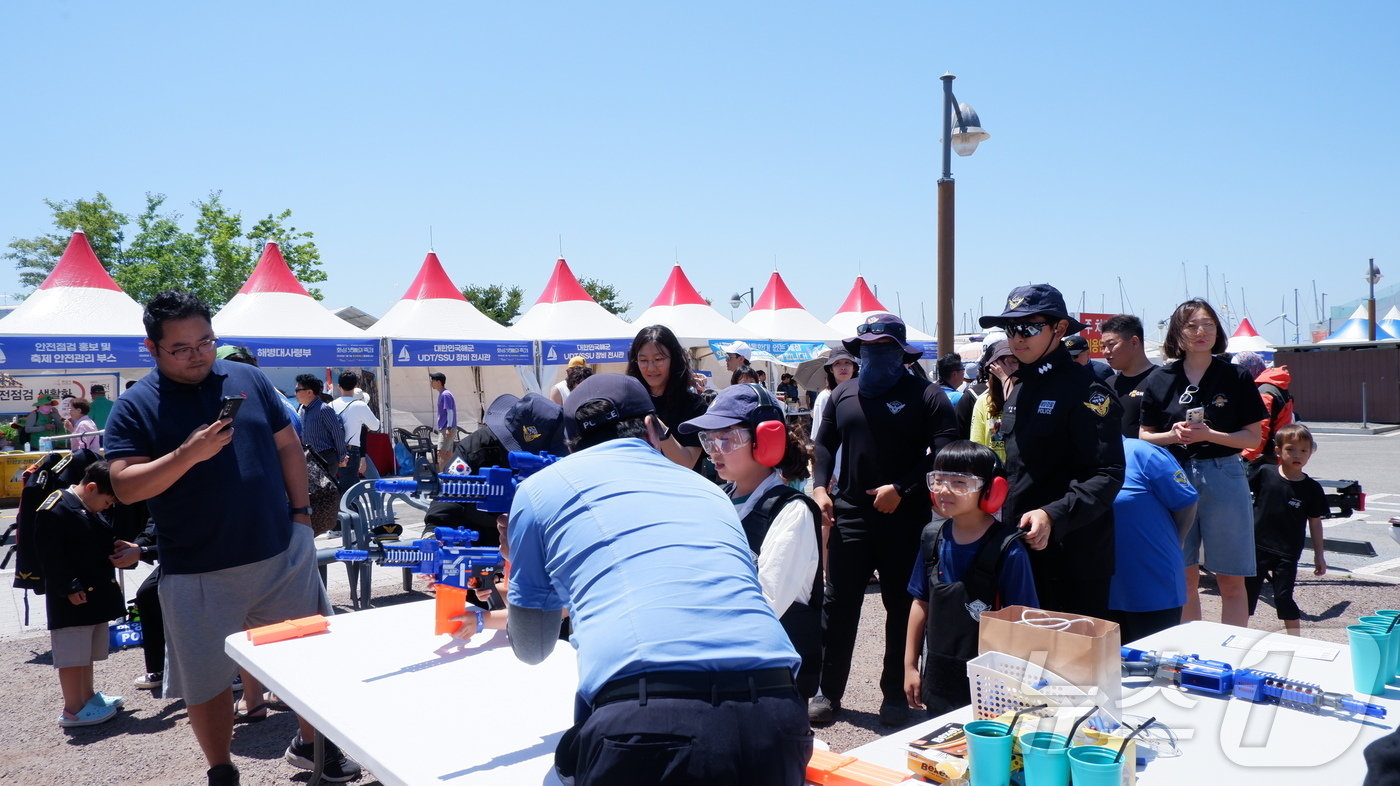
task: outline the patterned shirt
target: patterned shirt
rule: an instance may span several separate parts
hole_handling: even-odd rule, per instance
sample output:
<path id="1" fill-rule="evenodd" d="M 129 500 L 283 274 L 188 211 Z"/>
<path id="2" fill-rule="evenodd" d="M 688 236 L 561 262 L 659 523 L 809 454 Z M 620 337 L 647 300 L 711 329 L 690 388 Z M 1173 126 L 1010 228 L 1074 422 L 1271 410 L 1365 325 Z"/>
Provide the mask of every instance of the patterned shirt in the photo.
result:
<path id="1" fill-rule="evenodd" d="M 300 413 L 303 425 L 303 442 L 313 451 L 328 459 L 334 458 L 334 466 L 347 458 L 346 442 L 344 436 L 344 428 L 339 416 L 318 397 L 301 407 Z"/>

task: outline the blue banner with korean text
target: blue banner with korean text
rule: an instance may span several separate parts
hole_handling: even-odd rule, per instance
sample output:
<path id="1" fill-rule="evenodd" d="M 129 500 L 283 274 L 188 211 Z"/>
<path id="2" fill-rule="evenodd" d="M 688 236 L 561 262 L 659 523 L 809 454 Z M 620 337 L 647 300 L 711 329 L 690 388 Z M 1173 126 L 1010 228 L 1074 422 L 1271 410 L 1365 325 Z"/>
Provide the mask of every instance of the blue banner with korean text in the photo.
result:
<path id="1" fill-rule="evenodd" d="M 626 362 L 631 342 L 631 338 L 603 339 L 580 341 L 541 341 L 541 361 L 543 365 L 565 365 L 571 357 L 582 356 L 587 363 Z"/>
<path id="2" fill-rule="evenodd" d="M 533 365 L 533 343 L 528 341 L 464 341 L 442 340 L 405 340 L 393 339 L 391 343 L 391 357 L 395 366 L 435 366 L 458 365 L 470 366 L 491 365 Z"/>
<path id="3" fill-rule="evenodd" d="M 379 364 L 379 339 L 339 339 L 285 338 L 220 336 L 219 345 L 232 345 L 246 347 L 257 359 L 260 366 L 273 367 L 374 367 Z"/>
<path id="4" fill-rule="evenodd" d="M 752 352 L 750 360 L 753 362 L 768 361 L 786 365 L 796 365 L 816 358 L 818 353 L 828 345 L 822 342 L 750 341 L 746 341 Z M 720 347 L 731 342 L 713 340 L 708 343 L 716 356 L 722 358 L 728 354 Z"/>
<path id="5" fill-rule="evenodd" d="M 141 337 L 129 336 L 112 337 L 46 336 L 0 336 L 0 368 L 18 370 L 121 368 L 150 367 L 152 359 Z"/>

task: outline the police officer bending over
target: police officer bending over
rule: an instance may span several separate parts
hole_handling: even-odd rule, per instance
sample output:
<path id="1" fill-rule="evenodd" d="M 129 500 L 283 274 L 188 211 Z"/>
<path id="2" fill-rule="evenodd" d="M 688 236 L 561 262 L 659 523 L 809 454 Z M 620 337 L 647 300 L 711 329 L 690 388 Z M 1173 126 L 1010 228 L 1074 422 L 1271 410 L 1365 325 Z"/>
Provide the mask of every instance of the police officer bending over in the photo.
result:
<path id="1" fill-rule="evenodd" d="M 1062 339 L 1085 328 L 1069 316 L 1061 293 L 1047 283 L 1016 288 L 1009 294 L 1003 314 L 982 316 L 981 327 L 1001 326 L 1006 330 L 1012 352 L 1021 365 L 1015 373 L 1018 382 L 1004 410 L 1000 432 L 1005 435 L 1010 489 L 1001 520 L 1025 529 L 1039 600 L 1044 608 L 1099 617 L 1107 616 L 1109 583 L 1114 571 L 1113 502 L 1124 478 L 1124 456 L 1120 433 L 1121 417 L 1118 401 L 1090 369 L 1075 362 L 1061 344 Z"/>
<path id="2" fill-rule="evenodd" d="M 550 654 L 558 633 L 560 610 L 567 608 L 573 621 L 579 673 L 574 727 L 558 742 L 555 766 L 575 784 L 802 784 L 813 742 L 803 703 L 793 679 L 800 660 L 760 589 L 753 558 L 732 503 L 713 483 L 667 459 L 659 450 L 667 428 L 655 418 L 651 397 L 638 380 L 617 374 L 600 374 L 583 381 L 570 395 L 566 408 L 577 436 L 573 454 L 526 479 L 518 488 L 502 545 L 512 563 L 507 611 L 468 613 L 458 638 L 468 638 L 481 628 L 508 628 L 514 653 L 525 662 L 538 663 Z"/>

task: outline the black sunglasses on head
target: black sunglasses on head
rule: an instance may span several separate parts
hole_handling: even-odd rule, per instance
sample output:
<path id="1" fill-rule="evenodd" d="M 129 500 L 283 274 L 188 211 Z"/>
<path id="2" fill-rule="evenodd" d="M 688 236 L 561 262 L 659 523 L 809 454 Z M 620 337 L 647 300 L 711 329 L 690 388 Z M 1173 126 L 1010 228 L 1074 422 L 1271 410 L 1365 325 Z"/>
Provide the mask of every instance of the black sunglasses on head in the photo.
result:
<path id="1" fill-rule="evenodd" d="M 877 322 L 857 326 L 856 331 L 857 335 L 874 334 L 898 335 L 903 332 L 902 326 L 889 323 L 881 323 Z"/>
<path id="2" fill-rule="evenodd" d="M 1005 329 L 1009 335 L 1016 335 L 1027 338 L 1037 336 L 1043 331 L 1050 326 L 1050 322 L 1010 322 L 1005 325 Z"/>

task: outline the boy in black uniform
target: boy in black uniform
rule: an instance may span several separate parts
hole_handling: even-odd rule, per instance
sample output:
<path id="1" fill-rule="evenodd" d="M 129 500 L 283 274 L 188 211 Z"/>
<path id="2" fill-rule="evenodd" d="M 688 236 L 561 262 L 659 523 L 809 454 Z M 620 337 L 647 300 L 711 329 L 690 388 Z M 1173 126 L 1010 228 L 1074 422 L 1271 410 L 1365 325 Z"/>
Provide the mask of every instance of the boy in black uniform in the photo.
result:
<path id="1" fill-rule="evenodd" d="M 134 544 L 116 540 L 109 524 L 98 514 L 116 503 L 106 461 L 97 461 L 87 467 L 81 483 L 52 493 L 36 510 L 36 543 L 45 581 L 48 627 L 51 632 L 53 661 L 58 673 L 65 706 L 57 722 L 65 728 L 103 723 L 116 715 L 122 703 L 121 697 L 110 697 L 93 689 L 93 660 L 105 660 L 108 652 L 108 621 L 125 615 L 124 593 L 116 581 L 114 567 L 126 567 L 135 563 L 139 550 Z"/>
<path id="2" fill-rule="evenodd" d="M 1042 608 L 1101 617 L 1107 616 L 1109 583 L 1114 571 L 1113 502 L 1125 476 L 1120 407 L 1110 389 L 1097 379 L 1091 370 L 1076 363 L 1060 343 L 1066 335 L 1084 330 L 1084 325 L 1069 317 L 1061 292 L 1046 283 L 1015 288 L 1009 295 L 1003 314 L 982 316 L 981 327 L 1001 326 L 1006 330 L 1012 351 L 1020 364 L 1015 388 L 1004 409 L 1000 432 L 1006 436 L 1007 467 L 1010 489 L 1001 520 L 1024 529 Z"/>
<path id="3" fill-rule="evenodd" d="M 1245 578 L 1249 615 L 1254 614 L 1263 582 L 1267 579 L 1272 586 L 1276 611 L 1288 634 L 1300 635 L 1300 610 L 1293 597 L 1293 588 L 1304 543 L 1304 529 L 1309 531 L 1313 547 L 1314 575 L 1325 575 L 1327 568 L 1321 518 L 1328 511 L 1324 493 L 1319 483 L 1302 471 L 1317 446 L 1309 429 L 1301 424 L 1291 424 L 1280 429 L 1274 437 L 1278 461 L 1276 468 L 1265 467 L 1251 476 L 1250 486 L 1254 496 L 1254 514 L 1257 575 Z"/>

